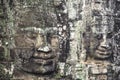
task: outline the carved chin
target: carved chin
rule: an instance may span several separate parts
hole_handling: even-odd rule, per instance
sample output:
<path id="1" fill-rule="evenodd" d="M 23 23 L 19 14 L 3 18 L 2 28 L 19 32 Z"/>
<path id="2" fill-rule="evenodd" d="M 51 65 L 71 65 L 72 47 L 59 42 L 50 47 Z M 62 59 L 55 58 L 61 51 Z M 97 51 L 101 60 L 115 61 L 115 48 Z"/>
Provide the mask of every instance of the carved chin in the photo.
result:
<path id="1" fill-rule="evenodd" d="M 28 63 L 23 64 L 21 69 L 27 72 L 38 74 L 43 74 L 47 73 L 54 72 L 56 67 L 56 62 L 54 61 L 42 61 L 44 62 L 39 61 L 39 64 L 33 63 L 28 62 Z M 43 64 L 43 65 L 42 66 L 42 64 Z"/>

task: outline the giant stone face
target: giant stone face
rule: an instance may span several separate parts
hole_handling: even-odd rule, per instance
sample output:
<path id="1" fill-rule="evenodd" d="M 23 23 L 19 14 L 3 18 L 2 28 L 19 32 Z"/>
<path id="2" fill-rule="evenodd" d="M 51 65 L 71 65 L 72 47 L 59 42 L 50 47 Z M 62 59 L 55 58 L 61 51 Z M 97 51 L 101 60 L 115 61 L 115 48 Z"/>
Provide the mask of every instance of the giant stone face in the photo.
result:
<path id="1" fill-rule="evenodd" d="M 57 33 L 56 24 L 57 21 L 55 15 L 53 13 L 47 12 L 49 13 L 40 11 L 40 9 L 36 7 L 34 8 L 27 8 L 21 9 L 21 12 L 17 11 L 16 17 L 17 21 L 15 22 L 16 26 L 16 33 L 14 37 L 15 41 L 15 46 L 16 46 L 14 50 L 15 50 L 16 57 L 16 61 L 17 61 L 16 65 L 18 69 L 23 71 L 32 73 L 36 74 L 38 73 L 43 74 L 53 72 L 56 70 L 56 66 L 58 58 L 59 46 L 59 42 Z"/>
<path id="2" fill-rule="evenodd" d="M 88 55 L 95 58 L 104 59 L 110 57 L 112 53 L 111 48 L 111 42 L 112 32 L 109 32 L 105 33 L 107 32 L 95 33 L 91 31 L 89 32 L 90 31 L 86 32 L 83 34 L 84 38 L 84 42 L 86 51 L 87 51 L 87 55 Z"/>
<path id="3" fill-rule="evenodd" d="M 87 52 L 87 56 L 88 55 L 92 57 L 102 59 L 106 59 L 110 57 L 112 53 L 111 48 L 112 50 L 111 45 L 111 41 L 113 33 L 113 26 L 111 17 L 104 16 L 102 13 L 103 12 L 97 11 L 100 13 L 98 14 L 97 12 L 97 15 L 94 15 L 95 21 L 95 25 L 89 26 L 86 27 L 86 33 L 85 31 L 83 35 L 84 39 L 84 42 L 85 48 Z"/>

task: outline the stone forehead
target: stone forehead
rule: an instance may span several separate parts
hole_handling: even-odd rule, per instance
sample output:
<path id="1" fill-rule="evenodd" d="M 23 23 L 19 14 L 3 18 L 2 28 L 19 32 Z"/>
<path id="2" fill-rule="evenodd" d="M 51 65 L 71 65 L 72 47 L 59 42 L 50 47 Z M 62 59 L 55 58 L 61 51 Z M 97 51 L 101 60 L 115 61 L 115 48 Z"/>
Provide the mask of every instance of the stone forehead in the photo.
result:
<path id="1" fill-rule="evenodd" d="M 93 33 L 99 33 L 97 34 L 102 33 L 109 33 L 113 32 L 113 28 L 112 28 L 108 26 L 102 26 L 98 27 L 92 27 L 91 29 Z"/>
<path id="2" fill-rule="evenodd" d="M 16 12 L 15 16 L 16 20 L 16 23 L 17 27 L 21 28 L 22 27 L 28 27 L 32 26 L 44 28 L 45 27 L 53 27 L 57 25 L 57 18 L 55 13 L 54 12 L 54 8 L 52 7 L 48 7 L 48 4 L 47 6 L 48 3 L 45 3 L 45 5 L 41 4 L 40 4 L 37 6 L 36 6 L 32 4 L 27 4 L 26 6 L 24 5 L 19 6 L 19 4 L 17 8 L 19 8 L 15 10 Z M 43 1 L 44 2 L 47 0 Z"/>
<path id="3" fill-rule="evenodd" d="M 55 14 L 49 13 L 45 14 L 40 12 L 33 12 L 35 13 L 31 12 L 27 12 L 29 13 L 21 14 L 24 15 L 20 18 L 21 19 L 17 21 L 18 23 L 18 27 L 21 27 L 19 28 L 23 27 L 27 27 L 32 26 L 44 28 L 45 27 L 55 27 L 57 25 L 57 21 L 56 16 Z M 36 14 L 37 13 L 39 14 Z M 18 17 L 19 17 L 19 16 L 18 15 Z"/>
<path id="4" fill-rule="evenodd" d="M 112 33 L 114 30 L 115 29 L 108 26 L 100 26 L 98 27 L 94 26 L 90 27 L 92 26 L 87 26 L 85 32 L 89 32 L 97 34 L 101 34 Z"/>

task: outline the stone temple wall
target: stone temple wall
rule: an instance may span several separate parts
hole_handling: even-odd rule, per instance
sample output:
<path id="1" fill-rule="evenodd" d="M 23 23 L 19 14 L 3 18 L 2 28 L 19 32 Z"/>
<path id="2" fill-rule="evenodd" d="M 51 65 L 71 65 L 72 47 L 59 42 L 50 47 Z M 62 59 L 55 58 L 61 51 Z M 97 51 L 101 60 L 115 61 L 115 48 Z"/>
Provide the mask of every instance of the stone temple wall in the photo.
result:
<path id="1" fill-rule="evenodd" d="M 0 0 L 0 80 L 58 80 L 119 80 L 120 68 L 120 0 Z"/>

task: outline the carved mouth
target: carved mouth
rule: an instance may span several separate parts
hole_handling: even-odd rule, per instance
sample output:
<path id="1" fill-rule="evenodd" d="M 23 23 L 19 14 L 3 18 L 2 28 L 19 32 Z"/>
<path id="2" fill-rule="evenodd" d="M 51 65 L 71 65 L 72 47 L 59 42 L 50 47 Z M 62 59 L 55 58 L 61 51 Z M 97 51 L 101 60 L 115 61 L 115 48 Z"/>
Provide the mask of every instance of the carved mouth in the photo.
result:
<path id="1" fill-rule="evenodd" d="M 102 50 L 96 50 L 96 52 L 102 55 L 108 55 L 109 54 L 108 51 Z"/>
<path id="2" fill-rule="evenodd" d="M 97 49 L 95 55 L 100 58 L 108 58 L 111 54 L 112 53 L 108 50 L 104 49 Z"/>
<path id="3" fill-rule="evenodd" d="M 34 53 L 33 58 L 38 59 L 42 59 L 47 60 L 48 59 L 52 59 L 56 57 L 56 54 L 52 53 Z"/>
<path id="4" fill-rule="evenodd" d="M 39 73 L 44 74 L 45 73 L 54 72 L 56 65 L 57 60 L 56 62 L 57 58 L 57 52 L 52 51 L 48 52 L 41 52 L 35 51 L 31 49 L 27 48 L 23 49 L 21 48 L 17 48 L 19 49 L 15 49 L 16 55 L 18 55 L 21 60 L 21 63 L 23 64 L 19 65 L 18 65 L 21 69 L 27 72 L 34 73 Z"/>
<path id="5" fill-rule="evenodd" d="M 32 61 L 37 64 L 42 65 L 50 65 L 54 63 L 54 59 L 42 60 L 44 59 L 37 59 L 33 58 Z"/>
<path id="6" fill-rule="evenodd" d="M 34 53 L 33 57 L 31 59 L 33 62 L 34 63 L 42 65 L 48 65 L 53 64 L 56 58 L 56 54 L 52 53 Z"/>
<path id="7" fill-rule="evenodd" d="M 55 70 L 56 58 L 56 56 L 51 53 L 46 54 L 48 53 L 36 53 L 38 54 L 33 56 L 29 59 L 31 60 L 25 63 L 24 64 L 22 67 L 22 69 L 28 72 L 37 73 L 42 73 L 42 74 L 51 72 Z"/>

